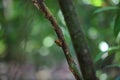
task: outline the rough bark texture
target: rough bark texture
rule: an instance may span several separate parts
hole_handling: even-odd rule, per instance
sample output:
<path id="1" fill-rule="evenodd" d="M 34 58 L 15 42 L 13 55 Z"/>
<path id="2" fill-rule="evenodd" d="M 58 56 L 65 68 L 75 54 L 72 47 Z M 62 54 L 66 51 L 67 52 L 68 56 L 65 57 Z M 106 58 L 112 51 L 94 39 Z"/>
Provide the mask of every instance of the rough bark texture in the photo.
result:
<path id="1" fill-rule="evenodd" d="M 75 10 L 72 0 L 59 0 L 59 3 L 65 19 L 66 25 L 67 23 L 68 28 L 73 44 L 74 47 L 77 55 L 81 70 L 84 80 L 97 80 L 97 78 L 95 72 L 94 67 L 90 53 L 90 52 L 87 45 L 86 41 L 84 37 L 84 35 L 81 29 L 79 18 L 76 13 Z"/>
<path id="2" fill-rule="evenodd" d="M 41 11 L 50 22 L 51 22 L 52 26 L 53 27 L 55 32 L 56 32 L 58 39 L 55 41 L 57 45 L 59 45 L 63 50 L 68 63 L 70 71 L 72 72 L 76 79 L 77 80 L 82 80 L 80 74 L 76 65 L 71 55 L 68 47 L 66 42 L 64 38 L 64 36 L 61 29 L 58 24 L 57 21 L 52 14 L 49 9 L 45 4 L 43 0 L 32 0 L 34 4 L 38 9 L 38 10 L 42 10 Z"/>

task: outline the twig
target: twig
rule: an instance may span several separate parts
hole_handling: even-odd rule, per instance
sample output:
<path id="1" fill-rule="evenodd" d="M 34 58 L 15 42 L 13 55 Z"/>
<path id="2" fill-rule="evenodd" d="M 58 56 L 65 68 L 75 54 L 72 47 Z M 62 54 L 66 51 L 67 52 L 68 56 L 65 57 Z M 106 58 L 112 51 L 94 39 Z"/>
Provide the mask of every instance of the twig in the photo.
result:
<path id="1" fill-rule="evenodd" d="M 45 16 L 51 23 L 57 35 L 58 38 L 59 39 L 55 41 L 57 45 L 59 45 L 63 50 L 68 63 L 70 71 L 72 72 L 76 79 L 77 80 L 82 80 L 80 76 L 79 71 L 70 53 L 70 51 L 65 41 L 62 31 L 59 26 L 56 20 L 52 14 L 49 10 L 47 6 L 45 5 L 44 0 L 32 0 L 34 4 L 38 9 L 42 11 L 42 12 Z"/>

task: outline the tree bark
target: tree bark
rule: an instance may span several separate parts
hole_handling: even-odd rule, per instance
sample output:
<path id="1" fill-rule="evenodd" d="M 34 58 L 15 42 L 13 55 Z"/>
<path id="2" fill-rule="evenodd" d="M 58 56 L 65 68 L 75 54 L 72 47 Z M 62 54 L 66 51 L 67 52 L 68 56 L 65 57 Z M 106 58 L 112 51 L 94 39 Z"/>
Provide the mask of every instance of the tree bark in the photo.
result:
<path id="1" fill-rule="evenodd" d="M 93 62 L 91 57 L 90 52 L 88 47 L 83 33 L 81 29 L 79 18 L 76 12 L 75 11 L 75 10 L 72 0 L 59 0 L 59 3 L 64 16 L 65 20 L 66 23 L 71 37 L 73 44 L 73 45 L 75 49 L 79 64 L 80 64 L 81 71 L 83 76 L 84 80 L 97 80 L 97 79 L 94 68 Z"/>
<path id="2" fill-rule="evenodd" d="M 63 49 L 64 53 L 68 63 L 70 71 L 71 71 L 76 79 L 77 80 L 81 80 L 82 79 L 80 75 L 79 71 L 71 55 L 68 47 L 64 38 L 62 31 L 59 26 L 56 20 L 52 14 L 49 9 L 46 5 L 44 1 L 40 0 L 35 1 L 37 0 L 32 0 L 34 4 L 38 9 L 38 10 L 42 10 L 41 11 L 45 16 L 51 23 L 53 28 L 54 28 L 54 30 L 57 35 L 58 39 L 54 41 L 56 42 L 55 43 Z"/>

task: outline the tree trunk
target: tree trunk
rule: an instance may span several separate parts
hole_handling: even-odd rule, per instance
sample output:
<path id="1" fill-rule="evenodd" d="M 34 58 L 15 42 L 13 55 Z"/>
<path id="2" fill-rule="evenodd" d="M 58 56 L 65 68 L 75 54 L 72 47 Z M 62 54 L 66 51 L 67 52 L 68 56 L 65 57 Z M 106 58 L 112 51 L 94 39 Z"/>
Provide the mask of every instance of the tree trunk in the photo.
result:
<path id="1" fill-rule="evenodd" d="M 97 79 L 94 68 L 93 62 L 91 57 L 90 52 L 85 39 L 84 36 L 84 35 L 81 29 L 79 18 L 75 11 L 75 10 L 72 0 L 59 0 L 59 3 L 65 19 L 66 25 L 67 23 L 68 28 L 73 44 L 74 47 L 77 55 L 78 61 L 80 65 L 81 70 L 84 80 L 97 80 Z"/>

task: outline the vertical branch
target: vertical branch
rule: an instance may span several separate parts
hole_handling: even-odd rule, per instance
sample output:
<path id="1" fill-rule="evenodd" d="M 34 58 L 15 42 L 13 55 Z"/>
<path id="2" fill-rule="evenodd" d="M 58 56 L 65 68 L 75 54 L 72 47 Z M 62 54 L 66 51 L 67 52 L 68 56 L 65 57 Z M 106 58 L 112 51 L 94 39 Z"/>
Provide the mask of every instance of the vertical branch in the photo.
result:
<path id="1" fill-rule="evenodd" d="M 75 47 L 76 54 L 78 58 L 78 61 L 81 67 L 80 66 L 81 70 L 84 80 L 97 80 L 94 68 L 93 62 L 91 58 L 90 52 L 87 45 L 86 41 L 84 37 L 84 35 L 81 28 L 80 24 L 79 17 L 76 12 L 73 4 L 72 0 L 59 0 L 59 3 L 65 19 L 66 25 L 67 23 L 68 29 L 73 43 L 74 49 Z"/>
<path id="2" fill-rule="evenodd" d="M 38 9 L 42 11 L 42 12 L 45 16 L 51 23 L 57 35 L 58 38 L 59 39 L 55 41 L 57 45 L 58 44 L 63 50 L 69 66 L 69 68 L 73 74 L 75 76 L 76 80 L 81 80 L 80 73 L 79 75 L 79 70 L 78 70 L 74 61 L 71 55 L 68 47 L 65 41 L 62 31 L 59 26 L 56 20 L 52 14 L 49 10 L 47 6 L 45 4 L 43 0 L 32 0 L 34 4 Z"/>

